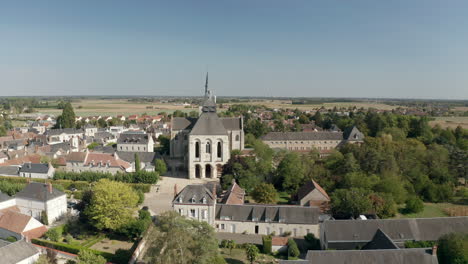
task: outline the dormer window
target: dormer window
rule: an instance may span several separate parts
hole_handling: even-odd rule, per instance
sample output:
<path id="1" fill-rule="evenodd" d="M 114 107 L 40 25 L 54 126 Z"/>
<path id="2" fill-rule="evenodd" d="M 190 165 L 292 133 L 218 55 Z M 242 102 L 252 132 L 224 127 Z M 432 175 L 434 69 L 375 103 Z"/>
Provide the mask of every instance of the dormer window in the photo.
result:
<path id="1" fill-rule="evenodd" d="M 202 203 L 205 204 L 207 203 L 207 200 L 204 196 L 202 199 Z"/>
<path id="2" fill-rule="evenodd" d="M 195 203 L 195 197 L 192 197 L 190 200 L 191 203 Z"/>
<path id="3" fill-rule="evenodd" d="M 178 202 L 181 203 L 182 203 L 182 199 L 183 200 L 181 196 L 178 198 Z"/>

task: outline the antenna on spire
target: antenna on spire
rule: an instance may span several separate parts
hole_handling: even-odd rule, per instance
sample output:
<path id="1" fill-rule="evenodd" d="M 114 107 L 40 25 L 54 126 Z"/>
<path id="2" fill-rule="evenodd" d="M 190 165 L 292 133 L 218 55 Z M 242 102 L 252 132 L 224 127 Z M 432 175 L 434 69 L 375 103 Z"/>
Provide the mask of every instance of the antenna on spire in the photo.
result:
<path id="1" fill-rule="evenodd" d="M 205 97 L 209 97 L 208 82 L 208 71 L 206 74 L 205 90 Z"/>

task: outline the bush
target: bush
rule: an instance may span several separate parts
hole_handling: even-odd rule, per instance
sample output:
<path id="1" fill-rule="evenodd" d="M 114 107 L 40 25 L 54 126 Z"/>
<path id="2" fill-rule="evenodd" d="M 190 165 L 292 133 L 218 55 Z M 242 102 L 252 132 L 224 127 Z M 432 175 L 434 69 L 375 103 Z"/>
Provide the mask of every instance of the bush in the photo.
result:
<path id="1" fill-rule="evenodd" d="M 414 197 L 410 197 L 406 202 L 405 209 L 407 213 L 418 213 L 423 211 L 424 209 L 424 205 L 422 200 L 417 197 L 413 196 Z"/>
<path id="2" fill-rule="evenodd" d="M 300 254 L 300 252 L 296 242 L 295 243 L 294 239 L 290 238 L 289 240 L 288 238 L 288 260 L 291 257 L 293 259 L 297 258 Z"/>
<path id="3" fill-rule="evenodd" d="M 17 238 L 13 236 L 10 236 L 6 238 L 6 241 L 11 242 L 12 242 L 12 243 L 17 241 Z"/>
<path id="4" fill-rule="evenodd" d="M 52 228 L 48 230 L 45 234 L 47 238 L 55 242 L 58 242 L 61 238 L 63 233 L 63 229 L 59 227 L 55 227 L 57 228 Z"/>
<path id="5" fill-rule="evenodd" d="M 436 244 L 436 242 L 434 241 L 407 241 L 404 243 L 404 247 L 407 248 L 430 248 Z"/>
<path id="6" fill-rule="evenodd" d="M 321 249 L 320 240 L 317 238 L 316 238 L 314 234 L 310 233 L 308 233 L 304 238 L 307 243 L 308 250 L 319 250 Z"/>
<path id="7" fill-rule="evenodd" d="M 167 171 L 167 167 L 165 161 L 161 159 L 157 159 L 156 161 L 155 159 L 155 171 L 158 172 L 159 175 L 164 175 Z"/>
<path id="8" fill-rule="evenodd" d="M 41 221 L 44 225 L 48 225 L 49 223 L 47 213 L 46 211 L 42 211 L 41 216 Z"/>
<path id="9" fill-rule="evenodd" d="M 78 245 L 70 245 L 63 243 L 50 241 L 39 239 L 31 239 L 32 243 L 34 244 L 43 246 L 74 254 L 78 254 L 83 248 L 82 246 Z M 114 256 L 113 254 L 106 252 L 89 249 L 86 249 L 96 254 L 102 256 L 108 260 L 111 260 Z"/>
<path id="10" fill-rule="evenodd" d="M 263 247 L 263 253 L 266 254 L 271 254 L 272 252 L 272 237 L 270 236 L 264 236 L 262 237 Z"/>

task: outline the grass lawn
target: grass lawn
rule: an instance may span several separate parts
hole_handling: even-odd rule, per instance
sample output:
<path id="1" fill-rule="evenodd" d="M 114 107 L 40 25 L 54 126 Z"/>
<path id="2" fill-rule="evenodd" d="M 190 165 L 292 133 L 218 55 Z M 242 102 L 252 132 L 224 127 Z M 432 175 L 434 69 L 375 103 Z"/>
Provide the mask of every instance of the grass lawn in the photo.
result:
<path id="1" fill-rule="evenodd" d="M 245 249 L 234 249 L 232 250 L 232 254 L 230 254 L 229 249 L 221 249 L 221 254 L 228 264 L 247 264 L 251 263 L 246 259 Z M 263 254 L 259 254 L 259 256 L 255 263 L 278 263 L 278 261 L 272 256 Z"/>
<path id="2" fill-rule="evenodd" d="M 441 217 L 445 217 L 450 216 L 443 210 L 445 209 L 457 206 L 458 207 L 462 205 L 457 205 L 450 203 L 424 203 L 424 209 L 421 213 L 402 214 L 400 209 L 400 213 L 397 214 L 395 218 L 420 218 Z M 468 206 L 464 206 L 462 207 L 467 207 L 468 209 Z"/>
<path id="3" fill-rule="evenodd" d="M 117 240 L 106 238 L 104 238 L 93 245 L 89 248 L 97 250 L 111 253 L 115 253 L 118 249 L 122 249 L 127 250 L 131 249 L 134 244 L 134 242 L 125 241 Z"/>

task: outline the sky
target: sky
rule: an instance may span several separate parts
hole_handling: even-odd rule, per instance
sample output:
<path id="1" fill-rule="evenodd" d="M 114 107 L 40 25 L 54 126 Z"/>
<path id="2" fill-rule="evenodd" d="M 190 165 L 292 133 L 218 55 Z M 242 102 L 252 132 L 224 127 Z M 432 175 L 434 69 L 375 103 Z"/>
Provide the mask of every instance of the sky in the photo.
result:
<path id="1" fill-rule="evenodd" d="M 105 0 L 56 1 L 15 0 L 0 2 L 0 96 L 91 95 L 110 95 L 191 96 L 202 95 L 206 71 L 209 71 L 211 91 L 219 96 L 337 97 L 468 99 L 468 0 L 397 0 L 387 1 L 365 0 L 208 0 L 135 1 Z"/>

